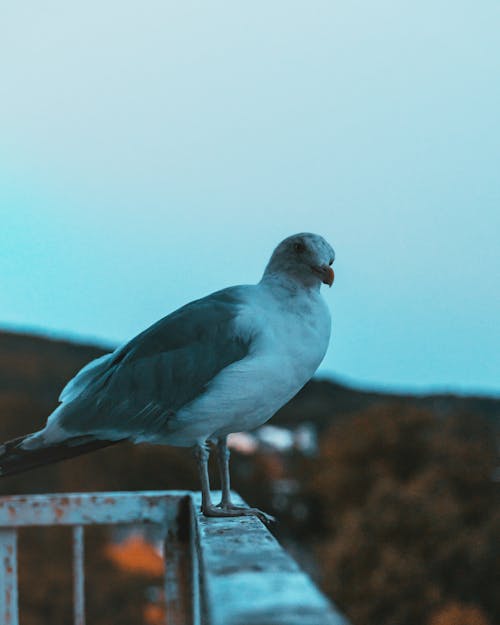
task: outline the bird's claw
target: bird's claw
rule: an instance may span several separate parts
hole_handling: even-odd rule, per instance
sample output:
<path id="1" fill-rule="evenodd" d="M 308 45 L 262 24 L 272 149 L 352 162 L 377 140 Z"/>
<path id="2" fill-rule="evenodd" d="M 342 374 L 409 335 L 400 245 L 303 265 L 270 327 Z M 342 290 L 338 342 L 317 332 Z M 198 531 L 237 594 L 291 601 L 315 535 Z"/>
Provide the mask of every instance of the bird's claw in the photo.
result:
<path id="1" fill-rule="evenodd" d="M 203 514 L 208 517 L 230 517 L 251 516 L 255 516 L 268 527 L 276 522 L 275 517 L 256 508 L 249 508 L 238 506 L 230 503 L 222 502 L 216 506 L 206 507 L 202 509 Z"/>
<path id="2" fill-rule="evenodd" d="M 249 514 L 257 517 L 267 527 L 274 525 L 277 521 L 275 517 L 259 509 L 255 508 L 249 508 Z"/>

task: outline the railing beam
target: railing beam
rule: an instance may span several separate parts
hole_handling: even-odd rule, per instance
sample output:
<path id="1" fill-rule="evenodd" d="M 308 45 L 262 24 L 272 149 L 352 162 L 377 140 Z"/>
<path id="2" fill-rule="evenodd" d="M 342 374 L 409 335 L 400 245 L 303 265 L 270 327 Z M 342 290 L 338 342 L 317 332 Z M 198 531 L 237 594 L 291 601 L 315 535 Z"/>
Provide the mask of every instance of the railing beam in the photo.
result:
<path id="1" fill-rule="evenodd" d="M 176 516 L 178 502 L 187 493 L 180 491 L 147 491 L 143 492 L 73 493 L 69 494 L 39 495 L 26 496 L 22 495 L 0 497 L 0 526 L 20 527 L 25 526 L 111 524 L 148 522 L 162 524 Z"/>
<path id="2" fill-rule="evenodd" d="M 281 547 L 270 533 L 257 518 L 248 516 L 233 518 L 206 518 L 200 513 L 196 514 L 201 589 L 206 621 L 211 625 L 347 625 L 345 620 L 294 561 Z M 233 499 L 244 505 L 240 498 L 234 493 Z M 195 495 L 193 500 L 200 499 Z"/>

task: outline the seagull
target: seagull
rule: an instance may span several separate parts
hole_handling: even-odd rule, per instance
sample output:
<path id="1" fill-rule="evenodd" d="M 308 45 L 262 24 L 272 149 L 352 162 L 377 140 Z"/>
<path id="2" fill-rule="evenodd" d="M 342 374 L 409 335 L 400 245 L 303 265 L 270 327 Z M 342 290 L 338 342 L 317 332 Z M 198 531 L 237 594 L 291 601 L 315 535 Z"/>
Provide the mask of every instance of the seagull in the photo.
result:
<path id="1" fill-rule="evenodd" d="M 268 523 L 272 517 L 257 509 L 237 506 L 231 501 L 228 438 L 230 433 L 257 428 L 266 422 L 305 385 L 315 372 L 325 355 L 330 338 L 331 320 L 328 307 L 320 292 L 321 284 L 333 285 L 335 252 L 325 239 L 316 234 L 301 233 L 286 238 L 275 249 L 258 284 L 229 287 L 187 304 L 168 315 L 113 352 L 90 362 L 73 377 L 62 390 L 58 405 L 41 430 L 0 445 L 0 475 L 6 476 L 125 441 L 170 445 L 191 448 L 196 459 L 201 483 L 202 513 L 209 517 L 229 517 L 255 515 Z M 222 499 L 217 506 L 212 501 L 207 467 L 211 444 L 216 447 L 221 480 Z"/>

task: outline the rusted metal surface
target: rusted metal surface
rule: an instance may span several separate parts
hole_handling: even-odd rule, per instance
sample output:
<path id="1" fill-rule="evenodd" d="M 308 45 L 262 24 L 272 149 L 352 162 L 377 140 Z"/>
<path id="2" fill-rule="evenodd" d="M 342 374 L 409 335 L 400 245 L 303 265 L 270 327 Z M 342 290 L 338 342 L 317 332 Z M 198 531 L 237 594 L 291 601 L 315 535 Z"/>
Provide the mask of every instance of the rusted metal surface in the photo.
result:
<path id="1" fill-rule="evenodd" d="M 108 524 L 148 522 L 162 524 L 173 520 L 177 513 L 177 503 L 186 493 L 181 491 L 157 492 L 138 492 L 79 493 L 67 494 L 0 497 L 0 526 L 18 527 L 23 526 Z"/>
<path id="2" fill-rule="evenodd" d="M 168 625 L 183 625 L 197 623 L 196 619 L 198 599 L 196 589 L 193 585 L 192 568 L 191 563 L 196 556 L 191 538 L 191 520 L 194 514 L 191 497 L 186 495 L 178 504 L 178 513 L 174 522 L 169 525 L 165 538 L 164 545 L 165 574 L 164 580 L 166 615 Z"/>
<path id="3" fill-rule="evenodd" d="M 341 616 L 281 547 L 263 524 L 256 517 L 206 518 L 200 513 L 200 494 L 181 491 L 150 491 L 152 492 L 96 493 L 0 497 L 0 625 L 18 625 L 16 531 L 23 526 L 73 525 L 74 621 L 75 625 L 85 625 L 84 582 L 84 526 L 95 524 L 124 524 L 153 523 L 161 527 L 164 540 L 165 577 L 164 582 L 166 622 L 170 625 L 347 625 Z M 244 505 L 237 495 L 233 494 L 234 500 Z"/>
<path id="4" fill-rule="evenodd" d="M 74 625 L 85 625 L 85 607 L 84 588 L 85 584 L 84 561 L 84 529 L 82 525 L 78 525 L 73 528 L 73 598 L 74 620 Z"/>
<path id="5" fill-rule="evenodd" d="M 197 514 L 199 559 L 202 587 L 202 599 L 205 606 L 207 622 L 211 625 L 347 625 L 345 620 L 315 586 L 310 578 L 299 568 L 297 564 L 282 548 L 260 521 L 254 517 L 224 518 L 206 518 Z"/>
<path id="6" fill-rule="evenodd" d="M 173 491 L 165 492 L 88 493 L 0 497 L 0 625 L 18 625 L 17 570 L 17 557 L 16 548 L 17 528 L 27 526 L 68 525 L 73 526 L 73 563 L 74 625 L 85 625 L 84 579 L 84 526 L 98 524 L 132 524 L 153 523 L 160 526 L 167 537 L 174 535 L 170 527 L 176 524 L 181 502 L 190 497 L 190 493 Z M 166 555 L 174 562 L 169 568 L 171 581 L 169 587 L 176 597 L 170 604 L 180 610 L 191 620 L 170 620 L 169 624 L 191 623 L 192 608 L 188 598 L 192 597 L 189 587 L 179 589 L 190 582 L 188 573 L 181 579 L 182 571 L 190 571 L 188 560 L 191 556 L 186 539 L 180 541 L 178 537 L 175 544 Z M 182 546 L 185 555 L 178 553 Z M 186 521 L 189 528 L 189 516 Z M 184 505 L 185 510 L 192 510 Z"/>
<path id="7" fill-rule="evenodd" d="M 19 625 L 18 612 L 17 569 L 17 535 L 16 530 L 9 528 L 0 528 L 0 623 L 3 625 Z"/>

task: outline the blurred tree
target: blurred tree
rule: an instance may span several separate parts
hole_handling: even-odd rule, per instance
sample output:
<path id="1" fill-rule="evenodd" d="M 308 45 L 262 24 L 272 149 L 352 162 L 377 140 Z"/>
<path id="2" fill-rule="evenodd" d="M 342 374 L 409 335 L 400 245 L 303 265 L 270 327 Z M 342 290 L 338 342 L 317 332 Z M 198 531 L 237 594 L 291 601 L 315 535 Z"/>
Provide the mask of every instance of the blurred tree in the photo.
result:
<path id="1" fill-rule="evenodd" d="M 500 536 L 498 486 L 492 479 L 497 460 L 493 445 L 481 423 L 472 417 L 450 417 L 440 420 L 428 413 L 407 406 L 389 405 L 369 409 L 346 422 L 333 427 L 322 440 L 320 460 L 309 465 L 309 493 L 316 503 L 315 512 L 325 535 L 320 544 L 324 587 L 356 625 L 421 625 L 442 606 L 452 601 L 463 601 L 480 610 L 484 617 L 500 623 L 500 606 L 493 581 L 498 573 Z"/>

